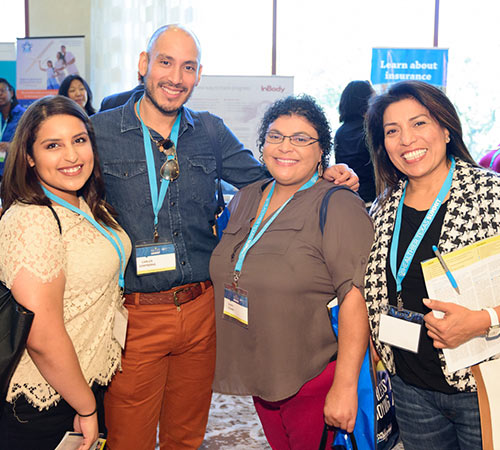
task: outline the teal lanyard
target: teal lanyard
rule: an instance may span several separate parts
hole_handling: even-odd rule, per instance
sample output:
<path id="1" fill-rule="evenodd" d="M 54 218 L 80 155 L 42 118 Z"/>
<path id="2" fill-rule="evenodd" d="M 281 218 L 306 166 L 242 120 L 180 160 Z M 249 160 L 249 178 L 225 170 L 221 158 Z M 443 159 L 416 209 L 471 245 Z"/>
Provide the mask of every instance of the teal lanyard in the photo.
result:
<path id="1" fill-rule="evenodd" d="M 496 159 L 500 154 L 500 148 L 493 154 L 489 167 L 490 168 L 492 169 L 495 161 Z"/>
<path id="2" fill-rule="evenodd" d="M 247 254 L 250 249 L 261 237 L 284 208 L 291 201 L 295 194 L 290 197 L 271 217 L 257 234 L 257 232 L 268 209 L 274 190 L 276 182 L 273 180 L 270 191 L 267 196 L 261 211 L 254 223 L 252 227 L 249 235 L 245 243 L 240 252 L 234 271 L 234 280 L 235 284 L 238 282 L 243 264 Z M 308 189 L 315 184 L 318 179 L 318 173 L 316 172 L 309 181 L 302 186 L 297 192 Z"/>
<path id="3" fill-rule="evenodd" d="M 397 293 L 399 294 L 402 289 L 402 282 L 406 275 L 416 252 L 423 238 L 433 221 L 440 207 L 444 201 L 451 187 L 453 174 L 455 166 L 455 159 L 450 155 L 451 165 L 448 174 L 440 190 L 431 207 L 428 211 L 406 251 L 402 260 L 399 270 L 397 270 L 397 253 L 399 242 L 402 218 L 402 213 L 406 189 L 408 182 L 406 182 L 396 215 L 396 219 L 391 246 L 390 251 L 390 265 L 392 273 L 396 282 Z"/>
<path id="4" fill-rule="evenodd" d="M 160 189 L 158 193 L 157 178 L 150 136 L 148 129 L 142 119 L 140 113 L 139 106 L 144 96 L 144 94 L 137 103 L 136 108 L 137 114 L 141 123 L 142 129 L 145 153 L 146 158 L 149 181 L 154 217 L 154 222 L 155 236 L 157 236 L 158 222 L 158 214 L 162 207 L 170 182 L 169 180 L 162 179 L 160 185 Z M 176 148 L 177 146 L 178 136 L 180 124 L 180 113 L 179 113 L 173 126 L 171 132 L 170 137 Z M 168 155 L 167 160 L 175 159 L 173 155 Z"/>
<path id="5" fill-rule="evenodd" d="M 8 124 L 8 118 L 4 120 L 6 121 L 4 122 L 3 116 L 4 115 L 0 114 L 0 120 L 2 124 L 1 128 L 0 129 L 0 140 L 1 142 L 5 131 Z"/>
<path id="6" fill-rule="evenodd" d="M 110 227 L 100 224 L 92 217 L 80 209 L 74 206 L 52 193 L 42 186 L 43 191 L 49 199 L 62 206 L 82 216 L 94 226 L 103 236 L 107 238 L 114 247 L 118 254 L 120 262 L 119 287 L 124 289 L 125 256 L 125 251 L 121 240 L 115 231 Z M 114 236 L 114 239 L 110 236 Z"/>

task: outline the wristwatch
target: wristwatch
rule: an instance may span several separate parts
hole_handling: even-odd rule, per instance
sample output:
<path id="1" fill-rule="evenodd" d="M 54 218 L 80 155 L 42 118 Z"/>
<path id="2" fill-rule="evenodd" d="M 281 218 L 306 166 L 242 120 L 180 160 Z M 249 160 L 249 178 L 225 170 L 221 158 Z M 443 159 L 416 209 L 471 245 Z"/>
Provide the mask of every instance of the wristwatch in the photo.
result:
<path id="1" fill-rule="evenodd" d="M 486 337 L 488 338 L 492 338 L 496 337 L 500 335 L 500 325 L 498 316 L 496 312 L 493 308 L 484 308 L 482 309 L 486 311 L 489 313 L 490 317 L 490 324 L 491 324 L 487 332 L 486 333 Z"/>

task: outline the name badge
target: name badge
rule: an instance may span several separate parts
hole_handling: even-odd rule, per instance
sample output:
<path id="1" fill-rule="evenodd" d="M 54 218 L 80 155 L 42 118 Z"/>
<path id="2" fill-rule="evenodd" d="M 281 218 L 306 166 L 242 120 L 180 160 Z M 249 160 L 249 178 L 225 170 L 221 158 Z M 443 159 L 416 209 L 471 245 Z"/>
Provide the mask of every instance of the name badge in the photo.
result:
<path id="1" fill-rule="evenodd" d="M 138 241 L 136 244 L 136 259 L 137 275 L 141 275 L 159 272 L 174 270 L 176 269 L 176 258 L 174 245 L 170 242 L 166 241 L 160 241 L 156 242 L 152 241 Z"/>
<path id="2" fill-rule="evenodd" d="M 423 322 L 423 314 L 403 309 L 400 312 L 395 306 L 387 306 L 381 315 L 379 330 L 379 337 L 380 341 L 385 343 L 414 353 L 418 352 L 421 330 Z"/>
<path id="3" fill-rule="evenodd" d="M 113 331 L 113 335 L 120 345 L 123 351 L 125 349 L 126 335 L 127 331 L 128 319 L 128 310 L 123 306 L 119 306 L 115 311 L 115 317 Z"/>
<path id="4" fill-rule="evenodd" d="M 224 284 L 224 304 L 223 317 L 228 320 L 233 321 L 247 329 L 248 327 L 248 291 L 235 287 L 230 284 Z"/>

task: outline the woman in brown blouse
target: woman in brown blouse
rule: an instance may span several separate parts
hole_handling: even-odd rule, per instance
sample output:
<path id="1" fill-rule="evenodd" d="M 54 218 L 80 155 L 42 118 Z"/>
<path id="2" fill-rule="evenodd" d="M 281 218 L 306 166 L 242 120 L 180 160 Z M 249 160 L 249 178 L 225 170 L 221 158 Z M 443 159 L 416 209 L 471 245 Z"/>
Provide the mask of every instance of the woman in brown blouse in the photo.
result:
<path id="1" fill-rule="evenodd" d="M 230 204 L 231 219 L 211 259 L 210 270 L 215 289 L 217 336 L 217 360 L 214 390 L 221 393 L 252 396 L 267 438 L 273 449 L 318 448 L 324 423 L 349 431 L 353 431 L 357 409 L 357 379 L 368 340 L 368 324 L 362 289 L 365 266 L 373 238 L 373 229 L 362 200 L 347 190 L 340 190 L 331 196 L 324 234 L 319 228 L 320 203 L 332 184 L 320 179 L 331 149 L 331 130 L 323 111 L 310 96 L 299 96 L 279 100 L 268 109 L 261 124 L 259 142 L 264 162 L 273 178 L 254 183 L 238 192 Z M 338 343 L 332 331 L 326 306 L 336 296 L 340 306 Z"/>

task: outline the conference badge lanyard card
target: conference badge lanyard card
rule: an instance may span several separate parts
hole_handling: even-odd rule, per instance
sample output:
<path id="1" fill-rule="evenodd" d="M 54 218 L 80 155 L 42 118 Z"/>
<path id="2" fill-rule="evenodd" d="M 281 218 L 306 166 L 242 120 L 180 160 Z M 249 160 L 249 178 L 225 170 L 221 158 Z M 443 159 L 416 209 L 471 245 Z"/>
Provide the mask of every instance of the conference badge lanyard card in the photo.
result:
<path id="1" fill-rule="evenodd" d="M 224 302 L 223 317 L 228 320 L 233 322 L 245 328 L 248 328 L 248 291 L 245 290 L 238 287 L 234 284 L 224 284 Z"/>
<path id="2" fill-rule="evenodd" d="M 126 259 L 123 244 L 115 230 L 110 227 L 100 224 L 92 217 L 85 212 L 67 202 L 61 198 L 49 191 L 43 186 L 41 186 L 45 194 L 49 199 L 73 212 L 82 216 L 96 228 L 114 247 L 119 257 L 120 265 L 118 284 L 122 295 L 124 291 L 124 276 Z M 123 306 L 123 302 L 119 302 L 115 311 L 115 317 L 113 331 L 113 335 L 123 349 L 125 349 L 125 345 L 128 319 L 128 310 Z"/>
<path id="3" fill-rule="evenodd" d="M 176 269 L 176 258 L 174 245 L 170 242 L 158 239 L 157 241 L 153 240 L 136 241 L 136 257 L 137 275 L 142 275 L 159 272 L 174 270 Z"/>
<path id="4" fill-rule="evenodd" d="M 148 129 L 142 120 L 140 113 L 140 104 L 143 97 L 137 102 L 136 111 L 142 126 L 144 146 L 147 165 L 149 182 L 154 216 L 154 230 L 153 239 L 149 240 L 139 240 L 135 244 L 137 276 L 155 273 L 176 270 L 176 257 L 174 244 L 169 240 L 160 238 L 158 231 L 158 214 L 161 209 L 169 187 L 170 179 L 175 179 L 178 174 L 178 170 L 176 177 L 172 177 L 168 169 L 174 157 L 169 155 L 166 162 L 160 170 L 161 180 L 159 190 L 156 176 L 153 152 L 151 142 L 151 137 Z M 175 147 L 177 144 L 180 122 L 180 114 L 178 114 L 170 135 L 170 139 Z"/>
<path id="5" fill-rule="evenodd" d="M 420 313 L 408 310 L 403 308 L 402 292 L 402 282 L 408 271 L 416 251 L 450 190 L 456 161 L 451 156 L 451 165 L 447 177 L 434 201 L 410 243 L 402 259 L 399 269 L 397 267 L 397 255 L 402 218 L 402 212 L 406 190 L 405 186 L 398 208 L 390 251 L 390 268 L 396 282 L 397 300 L 397 307 L 388 304 L 382 308 L 382 313 L 380 317 L 379 340 L 385 343 L 417 354 L 419 345 L 424 315 Z"/>
<path id="6" fill-rule="evenodd" d="M 261 228 L 264 217 L 269 207 L 270 201 L 274 191 L 275 185 L 274 181 L 262 208 L 250 231 L 249 235 L 239 254 L 233 275 L 233 283 L 224 285 L 224 302 L 223 317 L 227 320 L 232 321 L 245 328 L 248 328 L 248 310 L 249 306 L 248 297 L 248 291 L 239 287 L 238 285 L 244 261 L 249 250 L 260 238 L 293 197 L 293 195 L 277 210 Z M 304 190 L 314 185 L 318 179 L 318 175 L 316 172 L 312 178 L 299 189 L 299 191 Z"/>

